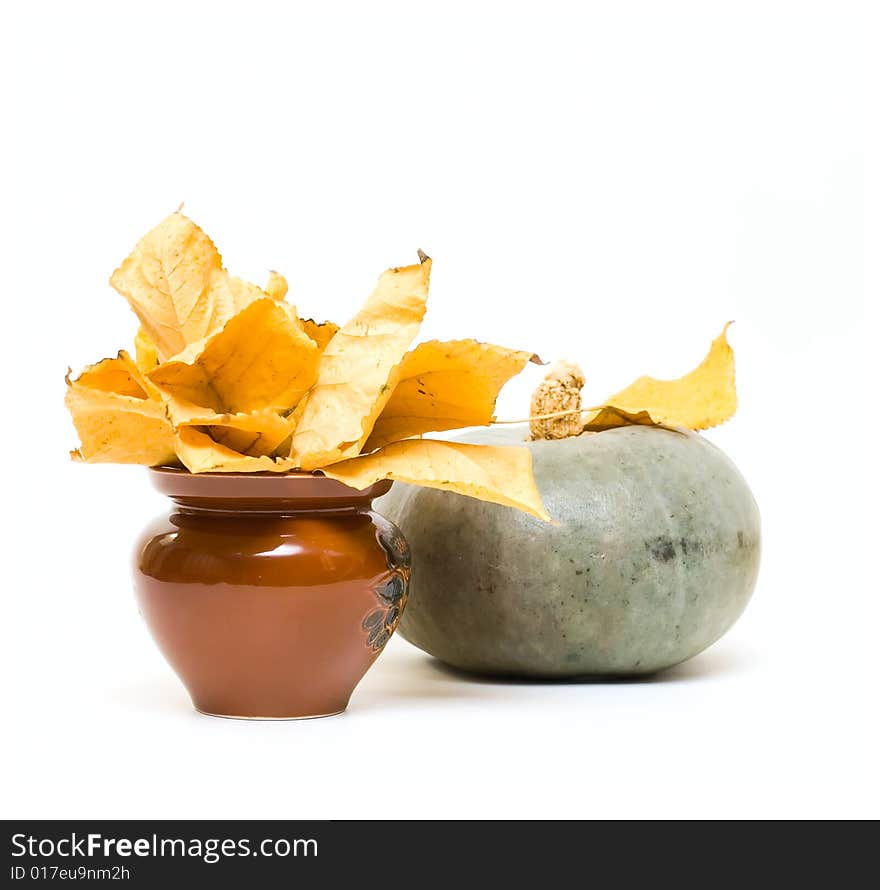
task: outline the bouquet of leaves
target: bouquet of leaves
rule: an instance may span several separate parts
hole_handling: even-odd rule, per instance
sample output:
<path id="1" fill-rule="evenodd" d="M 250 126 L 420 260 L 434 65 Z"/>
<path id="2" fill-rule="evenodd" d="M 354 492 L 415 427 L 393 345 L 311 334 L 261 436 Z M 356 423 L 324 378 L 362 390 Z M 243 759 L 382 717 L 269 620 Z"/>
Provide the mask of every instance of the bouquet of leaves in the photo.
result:
<path id="1" fill-rule="evenodd" d="M 68 373 L 66 401 L 82 444 L 71 454 L 76 460 L 184 467 L 191 472 L 275 473 L 318 472 L 359 489 L 386 478 L 445 489 L 515 507 L 546 520 L 532 474 L 530 454 L 526 448 L 481 446 L 419 438 L 422 434 L 490 423 L 501 386 L 536 357 L 531 353 L 470 340 L 429 341 L 412 348 L 426 309 L 432 260 L 420 251 L 418 264 L 386 270 L 359 312 L 343 326 L 302 318 L 287 300 L 284 276 L 272 272 L 265 289 L 229 275 L 212 240 L 184 214 L 176 211 L 143 237 L 109 281 L 124 296 L 140 321 L 133 357 L 124 350 L 87 368 L 73 381 Z"/>

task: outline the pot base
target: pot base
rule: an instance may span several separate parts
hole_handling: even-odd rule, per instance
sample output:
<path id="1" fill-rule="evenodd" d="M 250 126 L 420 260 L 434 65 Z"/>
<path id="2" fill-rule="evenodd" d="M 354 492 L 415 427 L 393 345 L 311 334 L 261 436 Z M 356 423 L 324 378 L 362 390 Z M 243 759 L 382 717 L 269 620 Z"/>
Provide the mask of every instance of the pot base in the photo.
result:
<path id="1" fill-rule="evenodd" d="M 247 721 L 278 721 L 282 722 L 286 721 L 309 720 L 335 716 L 343 714 L 346 709 L 342 709 L 325 713 L 308 715 L 286 716 L 255 716 L 228 714 L 214 713 L 195 707 L 196 712 L 202 715 L 214 718 Z"/>

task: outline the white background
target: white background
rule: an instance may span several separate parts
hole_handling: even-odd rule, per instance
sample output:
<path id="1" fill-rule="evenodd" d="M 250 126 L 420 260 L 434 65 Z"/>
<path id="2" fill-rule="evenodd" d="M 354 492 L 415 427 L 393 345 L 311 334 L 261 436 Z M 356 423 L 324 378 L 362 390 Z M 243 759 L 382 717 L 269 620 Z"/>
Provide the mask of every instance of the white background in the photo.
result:
<path id="1" fill-rule="evenodd" d="M 877 255 L 876 82 L 866 66 L 879 34 L 865 7 L 846 3 L 362 3 L 81 3 L 7 3 L 0 14 L 3 469 L 2 664 L 2 817 L 562 817 L 878 816 L 877 343 Z M 66 456 L 76 439 L 62 405 L 64 372 L 130 344 L 136 321 L 106 280 L 139 236 L 180 203 L 217 241 L 231 272 L 262 282 L 271 267 L 286 274 L 300 313 L 343 320 L 354 312 L 383 268 L 408 262 L 422 246 L 436 261 L 424 338 L 474 336 L 581 362 L 594 401 L 645 373 L 673 377 L 693 367 L 728 318 L 737 360 L 741 410 L 731 424 L 707 434 L 737 461 L 763 509 L 765 558 L 754 600 L 738 625 L 706 654 L 649 682 L 546 685 L 463 680 L 397 638 L 357 689 L 345 717 L 294 723 L 247 723 L 198 717 L 139 620 L 130 589 L 128 556 L 139 527 L 165 507 L 140 468 L 71 466 Z M 540 371 L 535 367 L 504 391 L 499 416 L 523 417 Z"/>

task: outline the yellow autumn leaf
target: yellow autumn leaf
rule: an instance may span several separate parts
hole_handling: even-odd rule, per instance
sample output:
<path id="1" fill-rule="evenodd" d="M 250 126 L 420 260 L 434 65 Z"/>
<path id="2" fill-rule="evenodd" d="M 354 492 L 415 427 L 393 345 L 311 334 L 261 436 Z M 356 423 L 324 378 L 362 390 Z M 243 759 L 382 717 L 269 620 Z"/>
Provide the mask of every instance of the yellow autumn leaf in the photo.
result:
<path id="1" fill-rule="evenodd" d="M 500 390 L 509 379 L 521 371 L 529 361 L 541 362 L 532 352 L 514 350 L 470 339 L 443 342 L 431 341 L 421 344 L 405 355 L 397 372 L 399 379 L 388 402 L 378 417 L 364 450 L 370 451 L 389 443 L 427 432 L 448 430 L 489 424 L 494 418 L 494 408 Z"/>
<path id="2" fill-rule="evenodd" d="M 249 305 L 253 301 L 271 296 L 257 285 L 237 277 L 230 276 L 223 270 L 222 274 L 215 275 L 211 293 L 220 308 L 217 316 L 218 320 L 212 329 L 217 330 L 230 318 Z"/>
<path id="3" fill-rule="evenodd" d="M 273 270 L 270 274 L 265 290 L 266 294 L 277 300 L 283 300 L 288 292 L 288 284 L 284 276 Z"/>
<path id="4" fill-rule="evenodd" d="M 734 415 L 737 405 L 734 356 L 726 337 L 729 322 L 718 337 L 714 340 L 706 357 L 694 370 L 680 378 L 673 380 L 660 380 L 647 376 L 641 377 L 630 386 L 606 399 L 603 407 L 592 412 L 585 419 L 585 429 L 605 429 L 634 422 L 626 417 L 646 412 L 655 423 L 694 430 L 703 430 L 724 422 Z M 609 412 L 608 408 L 618 408 L 620 413 Z"/>
<path id="5" fill-rule="evenodd" d="M 151 397 L 149 384 L 143 380 L 127 353 L 121 352 L 118 358 L 104 360 L 86 368 L 74 382 L 69 380 L 65 400 L 81 442 L 80 447 L 71 455 L 87 462 L 135 463 L 154 466 L 175 462 L 174 434 L 161 401 Z"/>
<path id="6" fill-rule="evenodd" d="M 243 455 L 260 456 L 273 454 L 278 447 L 291 436 L 293 429 L 292 421 L 270 409 L 265 409 L 244 413 L 225 413 L 221 414 L 205 411 L 187 403 L 183 404 L 173 399 L 167 402 L 168 414 L 176 430 L 185 427 L 195 427 L 206 433 L 216 442 Z"/>
<path id="7" fill-rule="evenodd" d="M 392 479 L 416 485 L 441 489 L 516 508 L 545 521 L 550 521 L 533 478 L 531 452 L 526 448 L 467 444 L 424 439 L 411 439 L 390 444 L 373 453 L 345 460 L 323 469 L 324 475 L 361 490 L 382 479 Z"/>
<path id="8" fill-rule="evenodd" d="M 138 330 L 135 340 L 135 362 L 137 367 L 142 373 L 146 373 L 154 369 L 159 363 L 158 351 L 155 344 L 150 337 L 142 325 Z"/>
<path id="9" fill-rule="evenodd" d="M 301 322 L 305 331 L 308 335 L 317 345 L 322 352 L 339 330 L 339 326 L 329 321 L 319 323 L 311 319 L 302 319 Z"/>
<path id="10" fill-rule="evenodd" d="M 287 411 L 296 404 L 313 384 L 317 373 L 319 352 L 316 345 L 303 331 L 291 307 L 267 296 L 253 302 L 228 321 L 221 330 L 150 372 L 148 377 L 167 397 L 222 414 L 232 414 L 268 408 Z"/>
<path id="11" fill-rule="evenodd" d="M 182 464 L 192 473 L 213 472 L 251 473 L 258 472 L 273 472 L 284 473 L 295 469 L 293 460 L 286 458 L 274 459 L 268 456 L 254 456 L 244 455 L 217 442 L 207 434 L 195 427 L 184 426 L 178 429 L 174 442 L 176 453 Z"/>
<path id="12" fill-rule="evenodd" d="M 120 350 L 116 358 L 107 358 L 85 368 L 76 379 L 75 383 L 80 387 L 144 399 L 155 397 L 155 388 L 151 386 L 126 350 Z"/>
<path id="13" fill-rule="evenodd" d="M 583 431 L 598 432 L 623 426 L 634 425 L 656 426 L 658 425 L 647 411 L 641 411 L 633 414 L 611 406 L 605 406 L 596 410 L 588 419 L 583 427 Z"/>
<path id="14" fill-rule="evenodd" d="M 396 369 L 417 333 L 424 315 L 428 293 L 431 260 L 423 255 L 421 264 L 386 270 L 360 312 L 337 332 L 321 354 L 316 384 L 306 398 L 302 410 L 297 412 L 297 426 L 293 439 L 291 454 L 304 470 L 315 469 L 358 454 L 371 432 L 376 419 L 390 398 L 396 382 Z"/>
<path id="15" fill-rule="evenodd" d="M 111 276 L 110 284 L 126 298 L 163 359 L 179 353 L 192 343 L 211 335 L 246 304 L 264 295 L 259 287 L 228 276 L 222 265 L 221 256 L 208 236 L 182 213 L 176 212 L 167 217 L 139 241 L 132 253 Z"/>

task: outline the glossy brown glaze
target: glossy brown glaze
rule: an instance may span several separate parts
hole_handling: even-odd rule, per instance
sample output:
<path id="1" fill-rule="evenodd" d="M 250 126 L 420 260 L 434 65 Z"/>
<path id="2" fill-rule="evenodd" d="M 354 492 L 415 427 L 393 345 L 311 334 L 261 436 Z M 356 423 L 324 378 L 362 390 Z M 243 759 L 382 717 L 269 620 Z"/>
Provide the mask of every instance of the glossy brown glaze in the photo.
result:
<path id="1" fill-rule="evenodd" d="M 393 632 L 405 603 L 409 572 L 409 550 L 398 528 L 371 510 L 372 499 L 386 492 L 391 483 L 382 481 L 361 493 L 328 478 L 306 475 L 189 474 L 180 470 L 149 470 L 155 486 L 176 503 L 170 515 L 149 525 L 139 541 L 134 558 L 135 587 L 140 609 L 162 652 L 187 687 L 196 708 L 207 714 L 254 718 L 299 718 L 343 712 L 352 692 Z"/>

